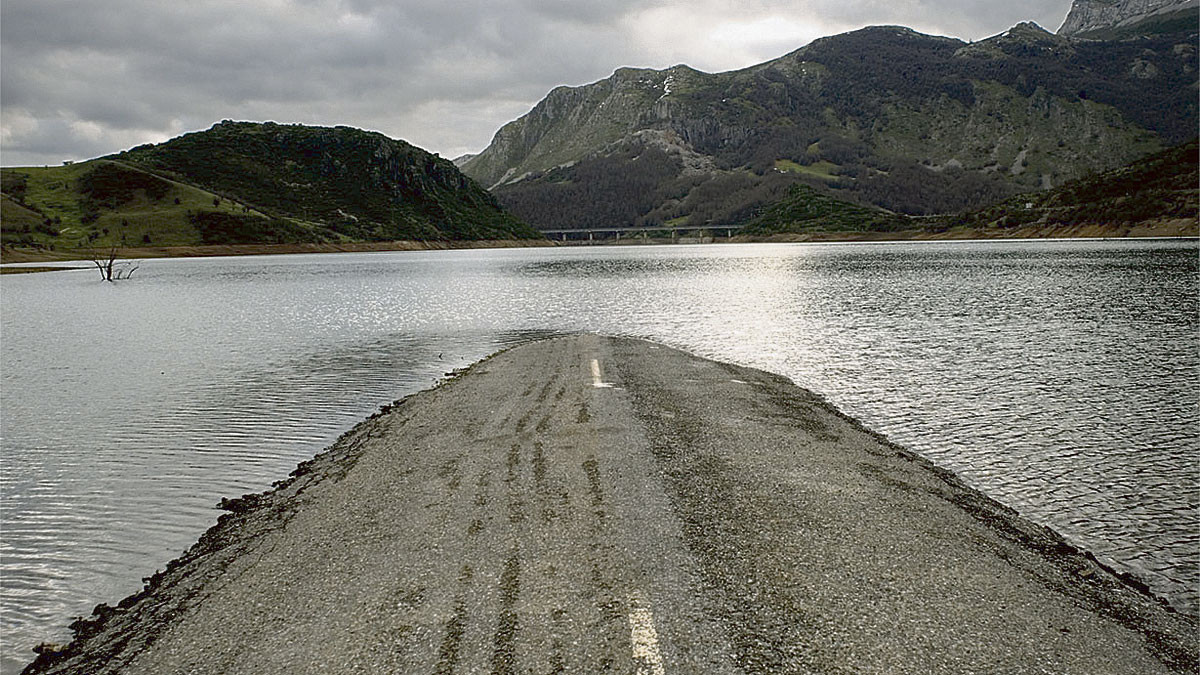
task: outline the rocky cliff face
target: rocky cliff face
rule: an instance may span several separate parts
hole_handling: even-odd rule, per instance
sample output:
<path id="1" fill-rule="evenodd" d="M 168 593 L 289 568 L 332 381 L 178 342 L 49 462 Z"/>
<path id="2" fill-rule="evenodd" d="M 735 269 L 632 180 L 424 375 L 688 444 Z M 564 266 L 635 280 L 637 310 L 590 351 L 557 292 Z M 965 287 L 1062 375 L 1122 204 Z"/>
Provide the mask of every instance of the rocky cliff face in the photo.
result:
<path id="1" fill-rule="evenodd" d="M 1132 25 L 1155 16 L 1196 7 L 1196 0 L 1074 0 L 1074 3 L 1062 26 L 1057 30 L 1059 35 L 1069 36 L 1078 35 L 1094 31 Z"/>
<path id="2" fill-rule="evenodd" d="M 462 165 L 463 171 L 488 187 L 518 179 L 533 171 L 541 171 L 581 158 L 591 152 L 617 142 L 649 126 L 647 117 L 663 119 L 670 116 L 669 96 L 692 84 L 695 79 L 709 77 L 684 65 L 664 70 L 621 68 L 605 80 L 581 87 L 559 87 L 553 90 L 526 115 L 500 129 L 487 149 Z"/>

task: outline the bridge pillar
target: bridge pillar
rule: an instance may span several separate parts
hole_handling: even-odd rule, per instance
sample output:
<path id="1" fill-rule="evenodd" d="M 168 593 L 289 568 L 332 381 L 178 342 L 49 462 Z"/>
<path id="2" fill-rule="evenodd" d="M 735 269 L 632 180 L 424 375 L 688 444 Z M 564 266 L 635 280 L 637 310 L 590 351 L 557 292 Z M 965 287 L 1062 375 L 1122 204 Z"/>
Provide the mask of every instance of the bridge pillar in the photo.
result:
<path id="1" fill-rule="evenodd" d="M 594 239 L 594 233 L 592 232 L 588 232 L 588 239 L 589 241 L 593 241 Z"/>

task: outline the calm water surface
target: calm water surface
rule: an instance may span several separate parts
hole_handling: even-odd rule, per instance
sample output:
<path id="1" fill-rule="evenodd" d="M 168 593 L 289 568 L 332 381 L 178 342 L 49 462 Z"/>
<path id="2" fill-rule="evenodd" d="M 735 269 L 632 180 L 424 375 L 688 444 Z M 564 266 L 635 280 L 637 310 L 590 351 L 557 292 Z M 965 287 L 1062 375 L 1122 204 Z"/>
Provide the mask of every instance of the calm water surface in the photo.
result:
<path id="1" fill-rule="evenodd" d="M 587 331 L 648 337 L 701 354 L 785 374 L 878 430 L 962 475 L 968 482 L 1094 552 L 1102 560 L 1142 577 L 1178 607 L 1196 612 L 1200 582 L 1200 347 L 1197 340 L 1198 250 L 1196 241 L 1053 242 L 701 246 L 503 250 L 145 261 L 133 281 L 103 284 L 92 271 L 6 276 L 0 284 L 0 622 L 4 672 L 17 672 L 29 659 L 33 643 L 65 639 L 68 619 L 140 589 L 141 581 L 189 546 L 220 514 L 212 507 L 222 497 L 265 489 L 372 411 L 504 346 L 560 332 Z"/>

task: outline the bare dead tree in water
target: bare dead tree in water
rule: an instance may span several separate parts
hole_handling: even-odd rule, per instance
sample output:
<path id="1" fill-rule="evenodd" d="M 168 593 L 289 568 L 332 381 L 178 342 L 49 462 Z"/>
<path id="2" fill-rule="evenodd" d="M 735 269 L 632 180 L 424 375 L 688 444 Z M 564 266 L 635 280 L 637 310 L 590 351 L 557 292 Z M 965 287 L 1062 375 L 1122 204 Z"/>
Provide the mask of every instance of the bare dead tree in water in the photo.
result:
<path id="1" fill-rule="evenodd" d="M 102 280 L 113 282 L 119 280 L 131 278 L 139 266 L 132 261 L 127 260 L 117 261 L 117 248 L 113 246 L 107 253 L 96 249 L 89 249 L 89 258 L 96 266 L 100 273 Z"/>

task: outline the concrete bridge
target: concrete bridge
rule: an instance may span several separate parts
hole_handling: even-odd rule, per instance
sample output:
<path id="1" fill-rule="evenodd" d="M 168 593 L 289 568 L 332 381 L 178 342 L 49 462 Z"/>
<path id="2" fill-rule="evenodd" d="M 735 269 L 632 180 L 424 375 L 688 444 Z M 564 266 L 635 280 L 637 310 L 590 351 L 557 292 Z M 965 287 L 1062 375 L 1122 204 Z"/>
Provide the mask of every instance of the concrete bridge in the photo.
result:
<path id="1" fill-rule="evenodd" d="M 613 238 L 620 240 L 623 236 L 649 238 L 651 233 L 670 232 L 671 240 L 678 240 L 682 234 L 692 234 L 697 237 L 731 237 L 741 228 L 734 226 L 716 226 L 712 225 L 694 226 L 664 226 L 588 228 L 540 230 L 547 237 L 561 241 L 593 241 L 597 238 Z"/>

